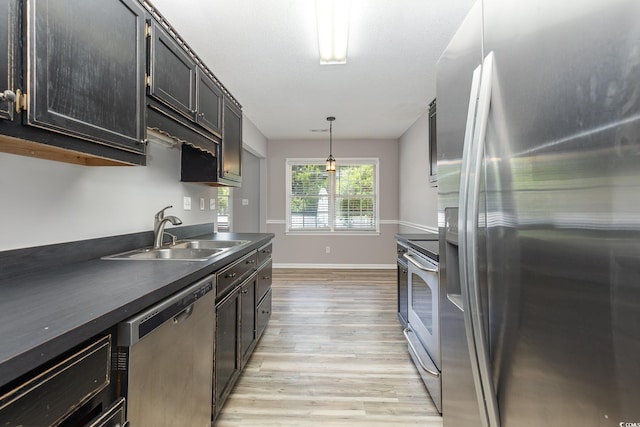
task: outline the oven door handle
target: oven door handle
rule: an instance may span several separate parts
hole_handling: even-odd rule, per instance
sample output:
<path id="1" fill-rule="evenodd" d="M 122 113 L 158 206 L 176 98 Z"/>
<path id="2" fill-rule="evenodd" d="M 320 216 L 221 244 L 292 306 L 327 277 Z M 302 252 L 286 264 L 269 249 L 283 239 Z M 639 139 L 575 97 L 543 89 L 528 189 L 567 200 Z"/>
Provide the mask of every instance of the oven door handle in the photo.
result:
<path id="1" fill-rule="evenodd" d="M 409 326 L 402 331 L 407 341 L 409 346 L 415 355 L 422 369 L 429 374 L 435 377 L 439 377 L 440 373 L 426 367 L 414 345 L 409 336 L 409 332 L 415 333 Z"/>
<path id="2" fill-rule="evenodd" d="M 429 272 L 435 273 L 439 272 L 437 268 L 430 267 L 423 264 L 422 264 L 415 259 L 413 255 L 406 253 L 402 255 L 405 258 L 414 265 L 421 270 Z"/>

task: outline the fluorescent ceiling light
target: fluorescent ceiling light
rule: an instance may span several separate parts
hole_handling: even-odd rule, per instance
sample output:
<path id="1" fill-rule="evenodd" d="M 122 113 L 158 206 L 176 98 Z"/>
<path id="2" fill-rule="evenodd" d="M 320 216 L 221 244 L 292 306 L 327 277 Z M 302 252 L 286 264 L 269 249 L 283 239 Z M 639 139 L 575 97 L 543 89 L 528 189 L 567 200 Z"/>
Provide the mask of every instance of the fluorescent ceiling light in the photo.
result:
<path id="1" fill-rule="evenodd" d="M 320 61 L 321 64 L 346 64 L 348 40 L 349 24 L 349 0 L 316 0 L 316 12 Z"/>

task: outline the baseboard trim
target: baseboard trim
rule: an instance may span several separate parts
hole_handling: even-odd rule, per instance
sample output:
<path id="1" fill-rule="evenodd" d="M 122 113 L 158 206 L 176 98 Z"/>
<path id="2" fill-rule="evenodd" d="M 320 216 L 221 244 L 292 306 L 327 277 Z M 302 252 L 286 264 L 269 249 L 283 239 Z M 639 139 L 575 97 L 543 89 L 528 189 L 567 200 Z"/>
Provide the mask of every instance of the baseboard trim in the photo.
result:
<path id="1" fill-rule="evenodd" d="M 362 269 L 379 270 L 396 269 L 398 265 L 394 264 L 314 264 L 292 263 L 274 263 L 272 268 L 276 269 L 280 268 L 285 269 Z"/>

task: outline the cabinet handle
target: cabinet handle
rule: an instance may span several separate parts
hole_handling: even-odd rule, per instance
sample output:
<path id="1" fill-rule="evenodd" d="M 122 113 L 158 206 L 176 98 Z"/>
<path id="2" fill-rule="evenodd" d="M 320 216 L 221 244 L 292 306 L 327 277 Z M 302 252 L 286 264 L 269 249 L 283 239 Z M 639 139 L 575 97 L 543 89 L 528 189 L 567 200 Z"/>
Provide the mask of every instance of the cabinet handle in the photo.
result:
<path id="1" fill-rule="evenodd" d="M 263 280 L 267 280 L 271 278 L 270 276 L 263 276 L 262 278 Z"/>
<path id="2" fill-rule="evenodd" d="M 8 89 L 1 93 L 0 94 L 0 101 L 5 101 L 9 103 L 15 103 L 15 108 L 9 108 L 8 109 L 9 114 L 10 116 L 10 120 L 13 120 L 14 116 L 14 109 L 15 109 L 17 113 L 21 111 L 20 104 L 19 102 L 16 102 L 16 94 L 12 91 Z M 20 92 L 18 89 L 18 93 L 20 94 Z"/>
<path id="3" fill-rule="evenodd" d="M 15 102 L 16 98 L 16 94 L 13 91 L 9 90 L 5 90 L 4 92 L 0 93 L 0 101 Z"/>
<path id="4" fill-rule="evenodd" d="M 225 276 L 225 278 L 234 278 L 238 275 L 235 272 L 233 273 L 227 273 Z"/>
<path id="5" fill-rule="evenodd" d="M 248 292 L 248 290 L 244 290 L 243 289 L 242 294 L 247 294 Z"/>
<path id="6" fill-rule="evenodd" d="M 262 314 L 269 314 L 269 311 L 262 310 Z"/>
<path id="7" fill-rule="evenodd" d="M 205 113 L 200 113 L 199 112 L 198 117 L 203 118 L 205 117 Z"/>
<path id="8" fill-rule="evenodd" d="M 248 260 L 247 259 L 246 264 L 253 264 L 257 261 L 255 260 L 251 259 L 253 260 Z"/>
<path id="9" fill-rule="evenodd" d="M 270 254 L 271 252 L 271 250 L 263 250 L 262 253 L 266 254 Z"/>

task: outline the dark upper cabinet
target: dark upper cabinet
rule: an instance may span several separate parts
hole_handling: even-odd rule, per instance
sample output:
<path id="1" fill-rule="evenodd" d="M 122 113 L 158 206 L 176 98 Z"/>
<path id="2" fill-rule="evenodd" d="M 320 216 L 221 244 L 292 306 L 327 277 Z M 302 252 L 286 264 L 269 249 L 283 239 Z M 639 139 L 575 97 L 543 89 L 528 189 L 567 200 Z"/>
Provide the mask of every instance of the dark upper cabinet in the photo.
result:
<path id="1" fill-rule="evenodd" d="M 220 162 L 219 172 L 222 179 L 228 181 L 230 185 L 240 185 L 241 181 L 242 136 L 242 110 L 229 99 L 224 97 L 223 129 Z"/>
<path id="2" fill-rule="evenodd" d="M 183 116 L 193 121 L 196 114 L 196 63 L 178 43 L 154 20 L 151 25 L 150 56 L 150 76 L 149 95 Z"/>
<path id="3" fill-rule="evenodd" d="M 96 142 L 103 145 L 144 154 L 145 47 L 145 10 L 136 0 L 64 0 L 48 1 L 28 0 L 27 34 L 29 50 L 27 57 L 27 90 L 29 102 L 26 124 Z"/>
<path id="4" fill-rule="evenodd" d="M 18 15 L 17 0 L 0 0 L 0 76 L 3 80 L 0 84 L 0 94 L 6 90 L 15 91 L 14 75 L 15 55 L 15 39 L 18 35 Z M 13 119 L 14 104 L 6 99 L 0 102 L 0 119 Z"/>
<path id="5" fill-rule="evenodd" d="M 196 72 L 197 78 L 197 107 L 196 122 L 205 128 L 218 135 L 221 133 L 222 111 L 223 96 L 222 91 L 216 83 L 201 69 L 197 68 Z"/>

